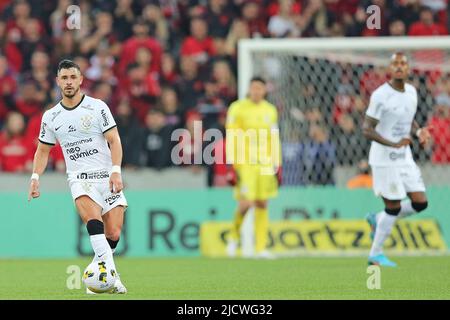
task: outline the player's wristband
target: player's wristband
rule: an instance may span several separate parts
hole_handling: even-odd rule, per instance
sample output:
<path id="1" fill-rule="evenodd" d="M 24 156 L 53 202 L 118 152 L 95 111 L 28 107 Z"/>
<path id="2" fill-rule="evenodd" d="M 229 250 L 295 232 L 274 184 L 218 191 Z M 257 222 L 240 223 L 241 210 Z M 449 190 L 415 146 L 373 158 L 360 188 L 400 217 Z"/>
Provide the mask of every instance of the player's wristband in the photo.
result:
<path id="1" fill-rule="evenodd" d="M 39 175 L 37 173 L 33 173 L 31 176 L 30 180 L 34 180 L 32 179 L 39 181 Z"/>
<path id="2" fill-rule="evenodd" d="M 415 133 L 418 138 L 422 130 L 420 127 L 416 132 L 417 133 Z"/>
<path id="3" fill-rule="evenodd" d="M 121 167 L 118 165 L 114 165 L 113 167 L 112 165 L 112 171 L 110 172 L 114 173 L 118 173 L 121 174 Z"/>

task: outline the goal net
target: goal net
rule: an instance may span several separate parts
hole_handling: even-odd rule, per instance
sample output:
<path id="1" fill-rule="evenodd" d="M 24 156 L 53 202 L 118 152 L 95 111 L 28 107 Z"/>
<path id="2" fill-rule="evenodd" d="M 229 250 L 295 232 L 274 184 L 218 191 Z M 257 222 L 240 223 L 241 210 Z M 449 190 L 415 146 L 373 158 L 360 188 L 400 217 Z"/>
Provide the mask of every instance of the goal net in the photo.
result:
<path id="1" fill-rule="evenodd" d="M 269 91 L 268 100 L 275 104 L 279 109 L 280 130 L 283 146 L 283 175 L 284 185 L 300 186 L 317 185 L 329 185 L 344 186 L 350 177 L 363 168 L 367 159 L 370 143 L 362 136 L 361 127 L 371 92 L 387 80 L 387 69 L 391 55 L 398 50 L 408 54 L 411 67 L 410 83 L 418 89 L 418 108 L 416 119 L 420 125 L 433 124 L 433 145 L 425 150 L 419 148 L 416 139 L 413 146 L 414 157 L 422 168 L 425 181 L 433 185 L 450 185 L 450 114 L 450 37 L 421 37 L 397 38 L 384 38 L 302 39 L 260 39 L 244 40 L 239 43 L 238 73 L 240 99 L 246 95 L 250 77 L 258 75 L 268 80 Z M 320 149 L 314 149 L 317 144 L 323 145 Z"/>

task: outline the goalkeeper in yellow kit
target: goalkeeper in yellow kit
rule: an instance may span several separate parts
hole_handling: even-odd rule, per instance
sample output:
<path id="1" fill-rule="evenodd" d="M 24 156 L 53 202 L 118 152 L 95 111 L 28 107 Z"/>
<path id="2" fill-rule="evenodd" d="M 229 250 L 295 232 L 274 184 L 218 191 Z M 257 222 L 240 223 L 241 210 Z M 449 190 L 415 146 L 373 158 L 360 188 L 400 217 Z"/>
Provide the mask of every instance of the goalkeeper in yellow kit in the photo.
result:
<path id="1" fill-rule="evenodd" d="M 228 178 L 230 184 L 235 185 L 234 195 L 239 204 L 234 216 L 232 229 L 228 239 L 227 252 L 228 256 L 235 256 L 240 238 L 240 228 L 246 213 L 253 207 L 255 215 L 255 252 L 258 257 L 271 257 L 267 251 L 269 226 L 268 199 L 276 197 L 281 175 L 281 153 L 278 126 L 278 116 L 276 107 L 265 99 L 267 91 L 264 79 L 255 76 L 250 82 L 249 91 L 247 98 L 239 100 L 231 104 L 227 113 L 226 132 L 226 152 L 227 164 L 232 165 Z"/>

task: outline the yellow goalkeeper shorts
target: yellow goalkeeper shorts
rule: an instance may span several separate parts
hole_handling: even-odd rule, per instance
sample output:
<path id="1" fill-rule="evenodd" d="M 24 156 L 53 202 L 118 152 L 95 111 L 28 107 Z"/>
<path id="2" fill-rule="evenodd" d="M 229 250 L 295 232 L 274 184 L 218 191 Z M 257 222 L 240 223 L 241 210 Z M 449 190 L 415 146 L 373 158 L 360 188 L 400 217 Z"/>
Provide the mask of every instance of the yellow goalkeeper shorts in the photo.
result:
<path id="1" fill-rule="evenodd" d="M 248 200 L 252 201 L 257 200 L 266 200 L 277 196 L 278 192 L 278 184 L 276 175 L 270 172 L 271 168 L 268 169 L 261 166 L 254 165 L 256 166 L 245 166 L 241 167 L 236 170 L 237 178 L 237 182 L 234 191 L 234 197 L 238 200 Z"/>

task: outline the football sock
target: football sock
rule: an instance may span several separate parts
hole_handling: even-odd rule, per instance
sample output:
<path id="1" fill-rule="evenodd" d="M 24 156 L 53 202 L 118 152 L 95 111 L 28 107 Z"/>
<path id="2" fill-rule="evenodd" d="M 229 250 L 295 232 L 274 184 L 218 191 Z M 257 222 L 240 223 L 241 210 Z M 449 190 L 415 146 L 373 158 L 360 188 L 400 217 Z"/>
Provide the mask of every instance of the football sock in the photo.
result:
<path id="1" fill-rule="evenodd" d="M 115 250 L 120 239 L 120 238 L 116 240 L 112 240 L 108 238 L 106 238 L 109 245 L 113 254 L 114 254 Z"/>
<path id="2" fill-rule="evenodd" d="M 256 207 L 255 210 L 255 249 L 256 253 L 260 253 L 266 249 L 268 244 L 269 220 L 268 208 L 260 208 Z"/>
<path id="3" fill-rule="evenodd" d="M 407 199 L 401 201 L 401 210 L 398 216 L 399 219 L 407 217 L 417 213 L 412 206 L 411 200 Z"/>
<path id="4" fill-rule="evenodd" d="M 116 271 L 115 265 L 113 259 L 113 255 L 110 247 L 104 233 L 104 223 L 98 220 L 94 219 L 88 221 L 86 227 L 90 236 L 91 245 L 94 251 L 94 257 L 93 261 L 106 261 L 111 264 L 111 267 Z"/>
<path id="5" fill-rule="evenodd" d="M 244 217 L 244 216 L 240 211 L 238 208 L 235 212 L 234 217 L 232 228 L 230 234 L 230 240 L 237 241 L 239 241 L 240 237 L 240 230 Z"/>
<path id="6" fill-rule="evenodd" d="M 383 211 L 378 214 L 377 225 L 376 231 L 372 246 L 370 253 L 370 256 L 375 256 L 382 253 L 383 245 L 386 240 L 390 234 L 393 226 L 397 218 L 395 215 L 390 215 Z"/>

